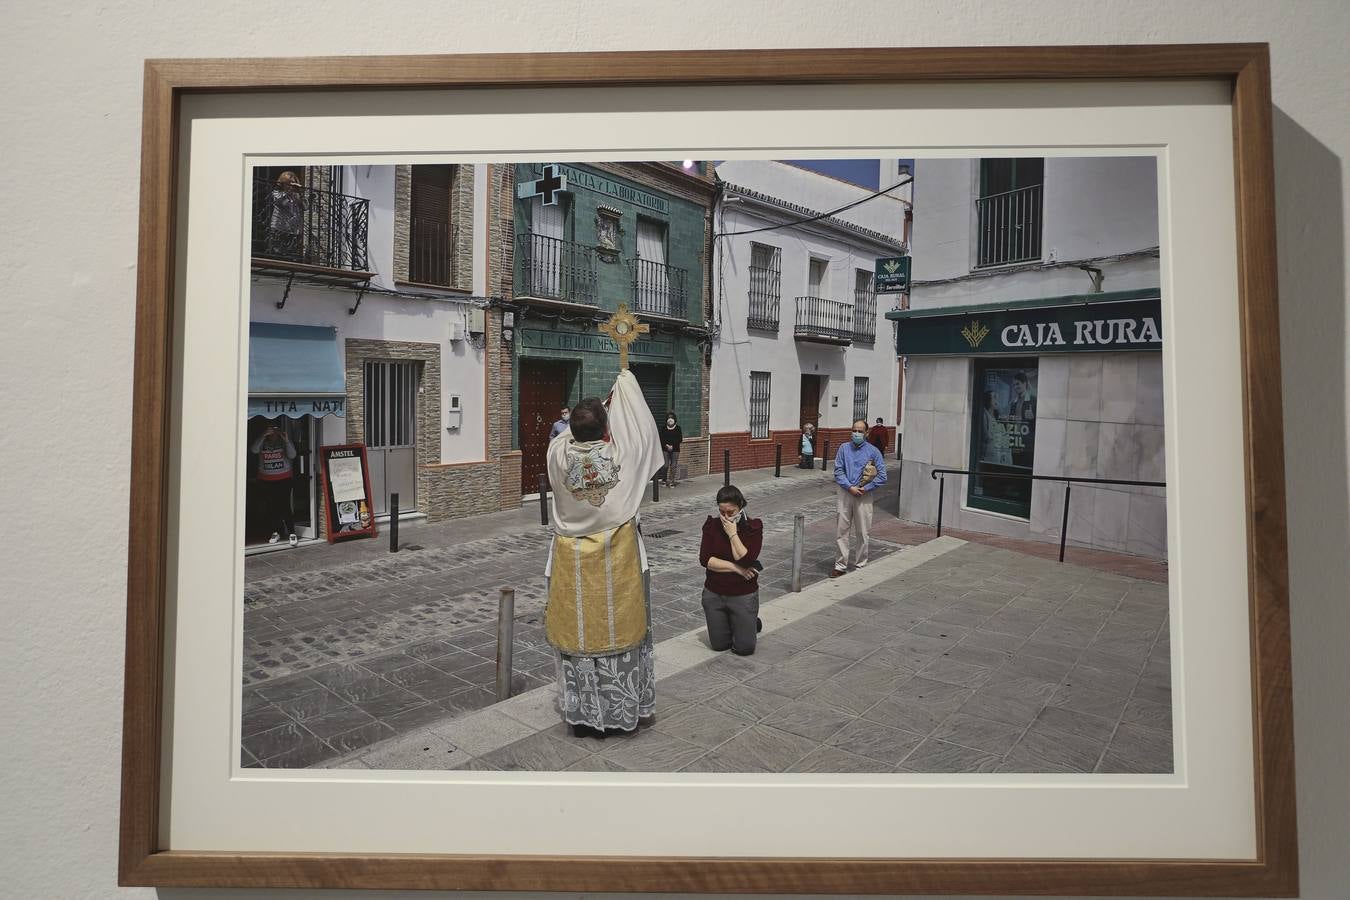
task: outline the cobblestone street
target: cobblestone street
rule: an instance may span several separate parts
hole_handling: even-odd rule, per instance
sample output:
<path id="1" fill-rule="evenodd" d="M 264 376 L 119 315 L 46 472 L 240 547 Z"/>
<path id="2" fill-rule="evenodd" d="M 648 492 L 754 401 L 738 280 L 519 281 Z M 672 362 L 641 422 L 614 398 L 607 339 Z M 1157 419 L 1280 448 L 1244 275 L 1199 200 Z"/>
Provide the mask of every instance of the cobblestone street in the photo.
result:
<path id="1" fill-rule="evenodd" d="M 387 538 L 253 556 L 246 561 L 243 692 L 243 763 L 303 768 L 400 734 L 411 728 L 492 704 L 499 588 L 515 588 L 514 693 L 552 683 L 555 662 L 542 634 L 543 574 L 551 531 L 539 522 L 537 503 L 518 511 L 402 528 L 399 554 L 389 554 Z M 657 642 L 703 626 L 700 596 L 704 573 L 697 560 L 701 523 L 713 508 L 720 475 L 687 481 L 643 506 L 642 519 L 652 570 L 653 630 Z M 737 479 L 765 526 L 761 603 L 769 603 L 789 590 L 794 514 L 804 512 L 808 523 L 803 584 L 825 579 L 833 559 L 834 493 L 826 472 L 785 469 L 782 479 L 767 471 L 737 473 Z M 880 560 L 897 548 L 876 540 L 871 556 Z M 894 498 L 893 492 L 878 499 L 879 511 Z"/>

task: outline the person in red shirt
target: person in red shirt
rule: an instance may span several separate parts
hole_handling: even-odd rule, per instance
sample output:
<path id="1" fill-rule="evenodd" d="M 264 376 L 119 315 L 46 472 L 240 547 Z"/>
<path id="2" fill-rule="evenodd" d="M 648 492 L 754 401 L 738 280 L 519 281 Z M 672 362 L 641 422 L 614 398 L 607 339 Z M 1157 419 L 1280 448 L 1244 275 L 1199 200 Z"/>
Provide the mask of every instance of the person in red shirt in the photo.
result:
<path id="1" fill-rule="evenodd" d="M 884 457 L 888 441 L 888 430 L 884 427 L 882 418 L 878 417 L 873 427 L 868 432 L 866 441 L 876 447 L 879 452 Z"/>
<path id="2" fill-rule="evenodd" d="M 707 570 L 702 601 L 711 649 L 719 651 L 730 648 L 737 655 L 748 656 L 754 653 L 759 626 L 758 572 L 762 568 L 757 559 L 762 548 L 763 528 L 761 520 L 749 518 L 745 513 L 746 501 L 741 491 L 728 484 L 717 493 L 718 515 L 708 517 L 703 527 L 699 561 Z"/>

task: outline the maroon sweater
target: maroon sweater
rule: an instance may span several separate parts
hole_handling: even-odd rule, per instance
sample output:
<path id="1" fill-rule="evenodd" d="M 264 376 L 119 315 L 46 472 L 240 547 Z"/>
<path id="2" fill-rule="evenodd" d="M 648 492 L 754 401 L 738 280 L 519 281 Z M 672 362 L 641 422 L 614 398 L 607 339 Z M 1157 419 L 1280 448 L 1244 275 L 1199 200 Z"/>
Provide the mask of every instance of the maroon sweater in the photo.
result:
<path id="1" fill-rule="evenodd" d="M 745 567 L 757 559 L 762 547 L 763 532 L 761 519 L 742 518 L 738 524 L 738 534 L 747 552 L 739 561 L 734 558 L 730 540 L 717 517 L 709 516 L 703 527 L 699 558 L 700 564 L 706 568 L 711 558 L 719 558 Z M 718 572 L 707 570 L 705 584 L 707 590 L 726 596 L 741 596 L 750 594 L 758 589 L 758 578 L 746 579 L 734 572 Z"/>

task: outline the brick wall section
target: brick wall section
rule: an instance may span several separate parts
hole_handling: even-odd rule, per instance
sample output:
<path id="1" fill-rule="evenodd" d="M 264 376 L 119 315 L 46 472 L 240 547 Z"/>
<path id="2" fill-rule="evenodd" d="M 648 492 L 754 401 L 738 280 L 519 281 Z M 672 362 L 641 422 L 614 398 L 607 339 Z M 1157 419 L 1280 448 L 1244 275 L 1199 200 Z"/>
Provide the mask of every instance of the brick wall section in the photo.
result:
<path id="1" fill-rule="evenodd" d="M 473 263 L 473 226 L 475 169 L 474 165 L 456 165 L 453 175 L 451 193 L 451 216 L 453 240 L 451 271 L 453 288 L 472 293 Z"/>
<path id="2" fill-rule="evenodd" d="M 394 211 L 393 278 L 397 281 L 407 281 L 409 273 L 410 222 L 411 212 L 411 165 L 406 165 L 395 165 Z"/>
<path id="3" fill-rule="evenodd" d="M 500 509 L 519 508 L 521 452 L 513 449 L 513 346 L 502 341 L 503 309 L 488 309 L 486 328 L 489 391 L 488 458 L 500 460 L 498 489 Z M 514 273 L 514 239 L 515 167 L 511 164 L 488 165 L 488 241 L 488 294 L 506 299 L 512 296 Z"/>
<path id="4" fill-rule="evenodd" d="M 712 472 L 722 471 L 724 450 L 731 450 L 732 471 L 770 467 L 774 464 L 775 444 L 783 444 L 782 466 L 796 466 L 800 461 L 800 430 L 773 430 L 768 439 L 751 440 L 749 432 L 723 432 L 712 435 Z M 831 460 L 840 445 L 850 439 L 850 428 L 830 428 L 817 430 L 815 444 L 817 468 L 825 448 L 824 443 L 828 441 Z M 888 465 L 894 460 L 895 429 L 887 426 L 888 438 L 886 457 Z"/>
<path id="5" fill-rule="evenodd" d="M 451 285 L 455 290 L 472 292 L 473 260 L 473 204 L 475 173 L 473 165 L 456 165 L 452 174 L 450 206 L 452 236 Z M 396 281 L 409 281 L 409 267 L 411 202 L 411 165 L 399 165 L 395 167 L 394 210 L 393 276 Z"/>
<path id="6" fill-rule="evenodd" d="M 420 384 L 424 389 L 418 394 L 416 416 L 417 511 L 427 514 L 429 518 L 443 518 L 440 492 L 434 488 L 426 473 L 428 466 L 439 463 L 441 451 L 441 416 L 440 412 L 441 378 L 440 346 L 436 343 L 404 342 L 358 339 L 346 339 L 345 344 L 345 374 L 347 398 L 346 430 L 348 442 L 365 442 L 364 425 L 364 365 L 366 361 L 414 361 L 420 363 Z"/>

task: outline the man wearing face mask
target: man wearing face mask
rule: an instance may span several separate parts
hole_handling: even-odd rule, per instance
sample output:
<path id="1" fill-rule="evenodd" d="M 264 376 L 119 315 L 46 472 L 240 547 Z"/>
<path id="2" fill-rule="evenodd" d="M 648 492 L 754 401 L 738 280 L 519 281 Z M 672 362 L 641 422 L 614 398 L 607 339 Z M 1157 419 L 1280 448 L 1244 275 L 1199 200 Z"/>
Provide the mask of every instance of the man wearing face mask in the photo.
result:
<path id="1" fill-rule="evenodd" d="M 550 442 L 560 434 L 569 428 L 570 409 L 566 407 L 562 408 L 560 418 L 552 426 L 549 437 Z"/>
<path id="2" fill-rule="evenodd" d="M 664 424 L 660 429 L 660 439 L 663 449 L 665 468 L 665 479 L 667 486 L 674 488 L 678 481 L 678 464 L 683 436 L 681 427 L 677 424 L 676 414 L 672 411 L 667 414 Z"/>
<path id="3" fill-rule="evenodd" d="M 839 577 L 847 572 L 850 544 L 855 544 L 854 551 L 855 568 L 865 567 L 868 560 L 868 545 L 875 489 L 886 483 L 887 477 L 884 459 L 876 447 L 866 441 L 868 425 L 864 419 L 853 422 L 850 442 L 840 446 L 835 459 L 834 475 L 838 490 L 837 559 L 829 577 Z"/>

